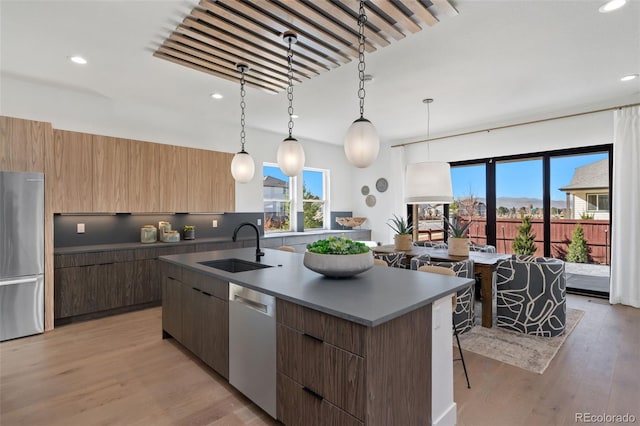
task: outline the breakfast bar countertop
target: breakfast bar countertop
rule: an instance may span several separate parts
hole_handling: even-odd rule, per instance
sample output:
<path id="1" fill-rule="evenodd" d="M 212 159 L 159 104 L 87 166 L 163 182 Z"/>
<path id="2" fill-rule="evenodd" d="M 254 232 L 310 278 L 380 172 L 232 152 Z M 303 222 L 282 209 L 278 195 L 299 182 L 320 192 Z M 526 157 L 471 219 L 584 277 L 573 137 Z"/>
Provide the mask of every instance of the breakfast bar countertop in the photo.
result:
<path id="1" fill-rule="evenodd" d="M 375 266 L 367 271 L 348 279 L 330 279 L 308 269 L 303 265 L 303 255 L 272 249 L 263 249 L 265 254 L 259 262 L 272 267 L 233 273 L 199 264 L 210 260 L 234 258 L 255 262 L 255 248 L 236 249 L 160 256 L 160 260 L 199 272 L 209 276 L 231 282 L 304 306 L 367 326 L 376 326 L 419 308 L 472 284 L 474 281 L 470 279 L 433 274 L 390 267 Z"/>

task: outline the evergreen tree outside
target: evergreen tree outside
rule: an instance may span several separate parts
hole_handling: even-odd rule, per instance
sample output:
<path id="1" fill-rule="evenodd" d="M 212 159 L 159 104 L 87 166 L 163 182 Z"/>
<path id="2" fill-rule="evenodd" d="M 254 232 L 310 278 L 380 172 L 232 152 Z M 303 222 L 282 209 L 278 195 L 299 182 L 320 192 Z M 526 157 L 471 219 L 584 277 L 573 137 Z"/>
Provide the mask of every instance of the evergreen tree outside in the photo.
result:
<path id="1" fill-rule="evenodd" d="M 530 216 L 524 216 L 522 219 L 522 224 L 518 228 L 518 235 L 514 239 L 512 246 L 513 250 L 515 254 L 524 255 L 533 255 L 536 251 L 537 248 L 535 244 L 535 234 L 532 233 L 531 218 Z"/>
<path id="2" fill-rule="evenodd" d="M 568 251 L 566 257 L 566 262 L 581 263 L 589 263 L 588 254 L 588 248 L 587 243 L 584 237 L 584 232 L 582 227 L 579 223 L 574 230 L 572 236 L 572 240 L 568 247 Z"/>
<path id="3" fill-rule="evenodd" d="M 321 200 L 318 196 L 312 194 L 308 189 L 306 185 L 303 185 L 303 205 L 304 229 L 323 228 L 323 202 L 309 202 L 306 200 Z"/>

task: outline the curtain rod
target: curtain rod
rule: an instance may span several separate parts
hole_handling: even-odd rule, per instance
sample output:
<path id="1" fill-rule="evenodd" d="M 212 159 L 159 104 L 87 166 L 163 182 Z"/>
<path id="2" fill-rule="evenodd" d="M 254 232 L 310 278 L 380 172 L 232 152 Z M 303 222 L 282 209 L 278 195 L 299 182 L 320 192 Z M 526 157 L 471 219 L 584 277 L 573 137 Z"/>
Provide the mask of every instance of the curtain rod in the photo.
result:
<path id="1" fill-rule="evenodd" d="M 499 130 L 515 127 L 539 123 L 561 119 L 570 118 L 585 115 L 609 111 L 630 107 L 640 106 L 640 103 L 633 103 L 635 104 L 620 105 L 597 110 L 583 112 L 560 116 L 542 119 L 519 123 L 495 127 L 481 130 L 477 130 L 444 136 L 423 140 L 392 145 L 391 148 L 403 147 L 415 144 L 424 143 L 445 139 L 462 136 Z"/>

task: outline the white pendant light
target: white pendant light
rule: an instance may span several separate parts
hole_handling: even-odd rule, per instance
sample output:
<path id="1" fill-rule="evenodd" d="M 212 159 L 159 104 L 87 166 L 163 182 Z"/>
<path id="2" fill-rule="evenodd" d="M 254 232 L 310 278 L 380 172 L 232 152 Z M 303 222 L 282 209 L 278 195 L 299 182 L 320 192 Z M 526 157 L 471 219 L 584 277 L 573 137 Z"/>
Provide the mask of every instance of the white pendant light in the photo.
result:
<path id="1" fill-rule="evenodd" d="M 376 130 L 373 124 L 364 117 L 364 107 L 365 91 L 364 87 L 365 75 L 365 61 L 364 57 L 365 49 L 365 37 L 364 32 L 367 19 L 364 4 L 364 0 L 360 0 L 360 4 L 358 20 L 359 28 L 359 61 L 358 65 L 359 77 L 359 86 L 358 95 L 360 102 L 360 117 L 354 121 L 348 130 L 345 138 L 344 147 L 346 157 L 350 163 L 359 168 L 365 168 L 369 166 L 374 162 L 378 155 L 379 149 L 379 138 Z"/>
<path id="2" fill-rule="evenodd" d="M 231 173 L 236 182 L 241 183 L 246 183 L 252 180 L 255 172 L 255 166 L 254 161 L 250 154 L 245 151 L 245 107 L 246 105 L 244 99 L 245 95 L 245 91 L 244 87 L 245 83 L 245 72 L 250 68 L 245 64 L 237 64 L 236 68 L 241 74 L 241 92 L 240 90 L 241 98 L 241 132 L 240 136 L 241 142 L 241 151 L 235 154 L 231 163 Z"/>
<path id="3" fill-rule="evenodd" d="M 280 144 L 277 151 L 277 162 L 279 167 L 284 174 L 291 177 L 299 175 L 303 170 L 305 162 L 305 155 L 304 150 L 299 141 L 292 136 L 293 126 L 293 78 L 292 61 L 293 57 L 292 44 L 298 41 L 295 33 L 291 32 L 286 32 L 283 37 L 288 44 L 288 80 L 287 95 L 289 103 L 288 112 L 289 116 L 288 129 L 289 130 L 288 137 L 283 140 Z"/>
<path id="4" fill-rule="evenodd" d="M 453 196 L 450 166 L 447 162 L 436 162 L 429 161 L 425 162 L 408 164 L 405 171 L 405 203 L 412 204 L 429 204 L 433 205 L 442 204 L 449 204 L 453 202 Z M 430 116 L 429 105 L 434 101 L 431 98 L 423 99 L 423 103 L 427 104 L 427 141 L 429 138 Z"/>

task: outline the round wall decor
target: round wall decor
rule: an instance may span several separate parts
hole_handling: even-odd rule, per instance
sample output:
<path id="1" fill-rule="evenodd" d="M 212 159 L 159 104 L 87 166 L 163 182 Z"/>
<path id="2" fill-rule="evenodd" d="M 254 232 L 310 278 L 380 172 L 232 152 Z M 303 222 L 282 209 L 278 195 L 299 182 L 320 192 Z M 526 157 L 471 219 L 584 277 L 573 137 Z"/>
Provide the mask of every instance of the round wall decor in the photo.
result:
<path id="1" fill-rule="evenodd" d="M 368 207 L 372 207 L 375 206 L 376 203 L 376 199 L 374 195 L 368 195 L 365 200 L 365 202 Z"/>
<path id="2" fill-rule="evenodd" d="M 379 178 L 376 182 L 376 189 L 380 192 L 385 192 L 388 188 L 388 183 L 386 179 L 384 178 Z"/>
<path id="3" fill-rule="evenodd" d="M 361 188 L 361 191 L 362 195 L 368 195 L 370 191 L 369 187 L 367 185 L 363 185 Z"/>

